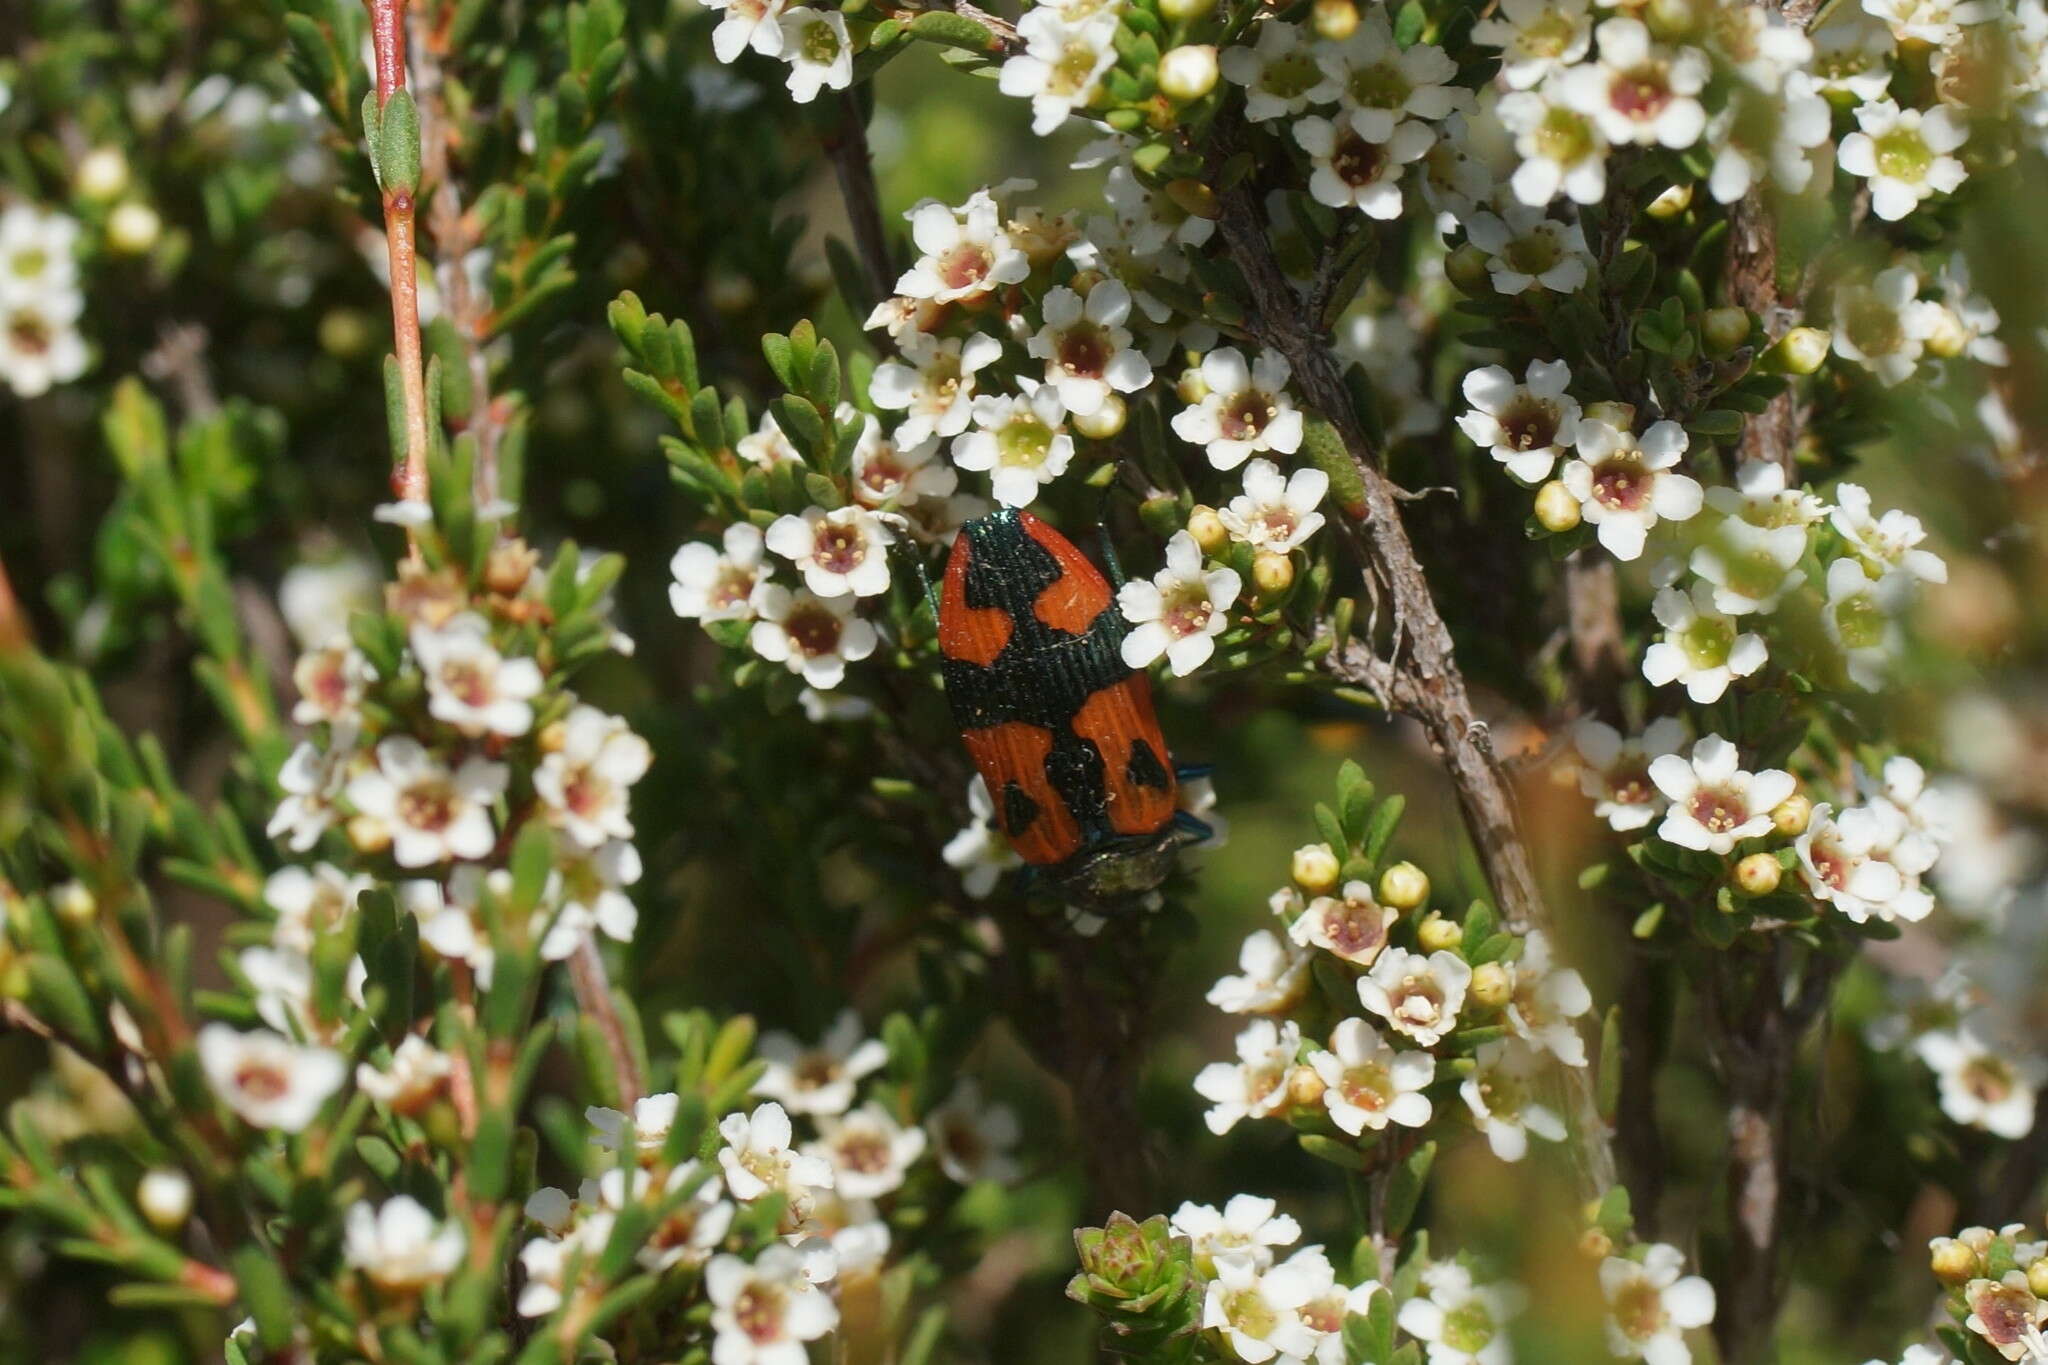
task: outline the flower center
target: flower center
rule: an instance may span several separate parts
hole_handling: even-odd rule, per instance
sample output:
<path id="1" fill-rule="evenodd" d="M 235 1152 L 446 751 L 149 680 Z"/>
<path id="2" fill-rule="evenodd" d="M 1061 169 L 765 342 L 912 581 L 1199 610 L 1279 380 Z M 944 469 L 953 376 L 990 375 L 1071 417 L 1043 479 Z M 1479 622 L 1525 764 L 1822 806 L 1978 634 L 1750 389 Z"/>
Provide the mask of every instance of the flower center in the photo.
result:
<path id="1" fill-rule="evenodd" d="M 444 779 L 430 779 L 415 784 L 401 793 L 396 803 L 397 813 L 401 821 L 411 828 L 431 832 L 445 829 L 452 821 L 455 809 L 455 797 L 451 784 Z"/>
<path id="2" fill-rule="evenodd" d="M 783 1334 L 784 1294 L 771 1287 L 757 1282 L 752 1284 L 737 1297 L 733 1305 L 733 1317 L 743 1333 L 755 1342 L 768 1343 L 780 1340 Z"/>
<path id="3" fill-rule="evenodd" d="M 49 253 L 39 247 L 26 247 L 14 253 L 9 260 L 9 267 L 12 274 L 19 279 L 30 280 L 44 273 L 50 264 Z"/>
<path id="4" fill-rule="evenodd" d="M 891 1163 L 891 1146 L 880 1134 L 870 1131 L 857 1131 L 850 1133 L 842 1133 L 834 1144 L 838 1163 L 844 1169 L 865 1174 L 876 1174 L 887 1170 Z"/>
<path id="5" fill-rule="evenodd" d="M 1558 264 L 1564 253 L 1554 233 L 1539 227 L 1527 235 L 1510 240 L 1501 255 L 1519 273 L 1539 277 Z"/>
<path id="6" fill-rule="evenodd" d="M 1568 109 L 1552 107 L 1533 134 L 1535 150 L 1540 157 L 1568 167 L 1581 162 L 1593 153 L 1595 144 L 1592 127 L 1585 117 Z"/>
<path id="7" fill-rule="evenodd" d="M 1230 1293 L 1224 1300 L 1224 1313 L 1232 1327 L 1246 1336 L 1262 1340 L 1278 1326 L 1278 1315 L 1256 1289 L 1244 1289 Z"/>
<path id="8" fill-rule="evenodd" d="M 1962 1080 L 1969 1093 L 1986 1104 L 1997 1104 L 2009 1098 L 2014 1091 L 2014 1077 L 2010 1067 L 1995 1057 L 1980 1057 L 1970 1061 L 1963 1074 Z"/>
<path id="9" fill-rule="evenodd" d="M 1161 618 L 1169 633 L 1176 637 L 1188 637 L 1206 632 L 1214 615 L 1214 608 L 1208 597 L 1206 589 L 1203 585 L 1191 585 L 1177 594 L 1166 605 Z"/>
<path id="10" fill-rule="evenodd" d="M 1385 942 L 1384 916 L 1376 905 L 1347 900 L 1327 906 L 1322 917 L 1323 936 L 1331 951 L 1344 958 L 1355 960 L 1376 954 Z"/>
<path id="11" fill-rule="evenodd" d="M 999 463 L 1005 466 L 1038 469 L 1045 463 L 1051 452 L 1055 434 L 1047 424 L 1033 416 L 1014 418 L 1002 428 L 997 437 Z"/>
<path id="12" fill-rule="evenodd" d="M 1091 84 L 1102 55 L 1098 49 L 1085 41 L 1073 40 L 1065 45 L 1057 62 L 1052 66 L 1047 88 L 1053 93 L 1074 96 L 1085 90 Z"/>
<path id="13" fill-rule="evenodd" d="M 979 243 L 961 243 L 949 249 L 939 260 L 937 274 L 947 289 L 957 291 L 970 290 L 982 283 L 994 266 L 994 254 L 987 245 Z"/>
<path id="14" fill-rule="evenodd" d="M 863 563 L 866 556 L 866 544 L 858 528 L 850 525 L 828 524 L 822 526 L 815 538 L 813 556 L 819 566 L 833 573 L 844 574 L 851 573 Z"/>
<path id="15" fill-rule="evenodd" d="M 1867 296 L 1857 300 L 1850 308 L 1844 322 L 1845 329 L 1856 348 L 1868 356 L 1879 357 L 1891 354 L 1901 349 L 1906 339 L 1900 314 L 1873 296 Z"/>
<path id="16" fill-rule="evenodd" d="M 1732 623 L 1720 618 L 1700 617 L 1677 636 L 1677 642 L 1694 669 L 1712 669 L 1725 665 L 1733 646 L 1735 633 Z"/>
<path id="17" fill-rule="evenodd" d="M 1633 1341 L 1646 1341 L 1655 1336 L 1663 1329 L 1667 1319 L 1660 1291 L 1645 1279 L 1638 1277 L 1621 1289 L 1612 1305 L 1614 1321 L 1624 1336 Z"/>
<path id="18" fill-rule="evenodd" d="M 1381 1064 L 1367 1063 L 1346 1069 L 1341 1078 L 1339 1090 L 1344 1099 L 1354 1107 L 1376 1114 L 1382 1112 L 1391 1104 L 1395 1092 L 1389 1068 Z"/>
<path id="19" fill-rule="evenodd" d="M 37 313 L 24 309 L 14 313 L 9 320 L 8 333 L 14 348 L 24 354 L 41 354 L 49 349 L 52 331 L 47 323 Z"/>
<path id="20" fill-rule="evenodd" d="M 1609 96 L 1611 107 L 1632 121 L 1646 123 L 1656 120 L 1672 102 L 1675 96 L 1668 83 L 1668 73 L 1662 64 L 1650 64 L 1630 71 L 1617 73 L 1610 83 Z"/>
<path id="21" fill-rule="evenodd" d="M 1431 1025 L 1442 1015 L 1443 999 L 1441 990 L 1432 978 L 1411 976 L 1403 978 L 1395 998 L 1395 1017 L 1405 1022 L 1420 1025 Z"/>
<path id="22" fill-rule="evenodd" d="M 1640 451 L 1624 450 L 1612 455 L 1596 469 L 1592 481 L 1592 490 L 1595 500 L 1605 507 L 1617 511 L 1640 511 L 1647 505 L 1653 476 L 1644 466 Z"/>
<path id="23" fill-rule="evenodd" d="M 1554 446 L 1561 414 L 1554 403 L 1525 395 L 1516 398 L 1495 418 L 1506 444 L 1513 450 L 1524 452 Z M 1542 273 L 1524 269 L 1524 273 Z"/>
<path id="24" fill-rule="evenodd" d="M 1496 1329 L 1490 1314 L 1484 1304 L 1474 1299 L 1446 1312 L 1442 1340 L 1445 1345 L 1469 1355 L 1476 1355 L 1494 1339 Z"/>
<path id="25" fill-rule="evenodd" d="M 1218 419 L 1220 432 L 1227 439 L 1235 441 L 1254 441 L 1277 415 L 1277 406 L 1269 395 L 1254 389 L 1247 389 L 1233 396 L 1222 408 Z"/>
<path id="26" fill-rule="evenodd" d="M 1346 183 L 1355 187 L 1370 185 L 1379 179 L 1387 165 L 1387 157 L 1383 148 L 1362 138 L 1355 133 L 1347 131 L 1332 153 L 1330 165 L 1333 173 Z"/>
<path id="27" fill-rule="evenodd" d="M 843 629 L 838 617 L 833 613 L 819 606 L 792 613 L 784 624 L 785 633 L 805 656 L 815 658 L 833 653 L 838 647 Z"/>
<path id="28" fill-rule="evenodd" d="M 1347 87 L 1352 102 L 1360 107 L 1385 110 L 1397 110 L 1403 107 L 1413 91 L 1413 87 L 1395 63 L 1383 62 L 1355 70 L 1349 77 Z"/>
<path id="29" fill-rule="evenodd" d="M 1284 100 L 1292 101 L 1304 95 L 1321 81 L 1321 73 L 1311 56 L 1306 51 L 1295 51 L 1279 57 L 1267 63 L 1262 71 L 1259 86 L 1264 92 Z"/>
<path id="30" fill-rule="evenodd" d="M 807 27 L 802 47 L 802 57 L 807 62 L 820 65 L 830 65 L 839 58 L 842 48 L 840 40 L 830 24 L 816 21 Z"/>
<path id="31" fill-rule="evenodd" d="M 1543 58 L 1560 58 L 1570 47 L 1575 35 L 1574 27 L 1569 17 L 1554 8 L 1546 8 L 1538 18 L 1521 29 L 1514 43 L 1516 50 L 1529 56 Z"/>
<path id="32" fill-rule="evenodd" d="M 1081 322 L 1061 335 L 1058 347 L 1058 360 L 1062 369 L 1070 375 L 1083 378 L 1100 378 L 1106 368 L 1112 349 L 1101 328 Z"/>
<path id="33" fill-rule="evenodd" d="M 715 579 L 707 595 L 708 604 L 716 610 L 729 611 L 739 608 L 749 602 L 756 585 L 755 571 L 735 565 L 727 565 Z"/>
<path id="34" fill-rule="evenodd" d="M 1923 182 L 1931 167 L 1933 154 L 1920 132 L 1914 129 L 1896 128 L 1874 139 L 1876 164 L 1879 174 L 1913 184 Z"/>
<path id="35" fill-rule="evenodd" d="M 1694 795 L 1689 810 L 1694 820 L 1712 834 L 1726 834 L 1738 828 L 1748 820 L 1747 804 L 1740 795 L 1726 790 L 1703 789 Z"/>
<path id="36" fill-rule="evenodd" d="M 1883 645 L 1886 629 L 1886 617 L 1870 594 L 1858 594 L 1841 600 L 1833 609 L 1838 633 L 1844 647 L 1852 650 L 1878 648 Z"/>
<path id="37" fill-rule="evenodd" d="M 444 688 L 462 702 L 470 707 L 483 707 L 492 700 L 491 675 L 481 664 L 473 660 L 458 660 L 444 663 L 439 670 L 439 678 Z"/>
<path id="38" fill-rule="evenodd" d="M 289 1091 L 289 1078 L 281 1068 L 259 1063 L 246 1063 L 235 1070 L 233 1079 L 237 1090 L 244 1095 L 257 1101 L 268 1102 L 282 1098 Z"/>

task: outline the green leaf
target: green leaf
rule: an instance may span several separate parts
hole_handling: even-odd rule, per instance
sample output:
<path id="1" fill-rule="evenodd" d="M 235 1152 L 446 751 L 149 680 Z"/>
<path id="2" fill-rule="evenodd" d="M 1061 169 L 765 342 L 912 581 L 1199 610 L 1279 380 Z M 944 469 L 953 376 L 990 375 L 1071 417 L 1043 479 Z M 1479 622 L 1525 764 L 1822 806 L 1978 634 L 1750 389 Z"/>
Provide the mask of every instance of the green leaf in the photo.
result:
<path id="1" fill-rule="evenodd" d="M 294 1319 L 291 1291 L 282 1267 L 263 1245 L 246 1243 L 233 1253 L 230 1263 L 237 1283 L 239 1300 L 254 1321 L 259 1340 L 269 1352 L 281 1351 L 291 1340 Z"/>
<path id="2" fill-rule="evenodd" d="M 1326 804 L 1318 802 L 1314 809 L 1314 819 L 1321 838 L 1341 860 L 1349 853 L 1351 846 L 1341 822 L 1334 811 Z"/>
<path id="3" fill-rule="evenodd" d="M 1388 797 L 1374 811 L 1365 832 L 1362 851 L 1367 861 L 1377 867 L 1400 822 L 1405 809 L 1405 797 L 1397 793 Z"/>
<path id="4" fill-rule="evenodd" d="M 909 24 L 909 33 L 923 40 L 977 52 L 992 52 L 998 47 L 993 31 L 979 22 L 948 10 L 930 10 L 917 15 Z"/>
<path id="5" fill-rule="evenodd" d="M 1406 1232 L 1425 1189 L 1436 1152 L 1436 1143 L 1430 1142 L 1421 1145 L 1394 1168 L 1388 1178 L 1385 1206 L 1385 1223 L 1387 1235 L 1396 1241 Z"/>
<path id="6" fill-rule="evenodd" d="M 1364 1170 L 1370 1163 L 1367 1155 L 1351 1144 L 1318 1134 L 1301 1134 L 1298 1139 L 1301 1149 L 1311 1155 L 1347 1170 L 1356 1171 Z"/>
<path id="7" fill-rule="evenodd" d="M 380 185 L 389 193 L 413 194 L 418 188 L 421 158 L 419 117 L 417 107 L 409 90 L 401 88 L 392 93 L 383 106 L 376 136 L 376 163 Z"/>

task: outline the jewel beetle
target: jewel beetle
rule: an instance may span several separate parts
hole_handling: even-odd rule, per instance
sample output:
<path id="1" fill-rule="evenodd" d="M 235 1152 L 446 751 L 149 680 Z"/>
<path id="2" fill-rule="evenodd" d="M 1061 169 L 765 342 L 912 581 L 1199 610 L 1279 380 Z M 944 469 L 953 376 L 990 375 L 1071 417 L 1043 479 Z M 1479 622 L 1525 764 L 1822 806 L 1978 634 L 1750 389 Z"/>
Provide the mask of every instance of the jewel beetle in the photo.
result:
<path id="1" fill-rule="evenodd" d="M 1180 773 L 1174 768 L 1155 713 L 1149 676 L 1125 663 L 1120 649 L 1127 627 L 1107 576 L 1060 532 L 1027 510 L 1004 507 L 964 525 L 950 552 L 937 609 L 944 686 L 956 724 L 994 803 L 996 824 L 1020 856 L 1072 898 L 1100 906 L 1153 890 L 1169 876 L 1179 843 L 1210 834 L 1206 826 L 1178 808 Z"/>

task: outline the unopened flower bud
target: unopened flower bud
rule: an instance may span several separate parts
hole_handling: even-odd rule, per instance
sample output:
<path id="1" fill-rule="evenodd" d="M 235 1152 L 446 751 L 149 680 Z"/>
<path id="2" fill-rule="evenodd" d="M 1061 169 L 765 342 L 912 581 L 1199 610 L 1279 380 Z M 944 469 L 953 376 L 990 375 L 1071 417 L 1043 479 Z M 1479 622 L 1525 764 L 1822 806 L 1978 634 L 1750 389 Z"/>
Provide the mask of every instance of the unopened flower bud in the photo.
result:
<path id="1" fill-rule="evenodd" d="M 104 147 L 89 152 L 79 164 L 74 181 L 77 192 L 82 198 L 99 203 L 109 202 L 119 197 L 127 188 L 130 177 L 128 161 L 120 148 Z"/>
<path id="2" fill-rule="evenodd" d="M 1643 16 L 1653 35 L 1661 40 L 1669 42 L 1685 39 L 1693 34 L 1699 23 L 1700 14 L 1691 0 L 1649 0 L 1644 9 Z"/>
<path id="3" fill-rule="evenodd" d="M 2048 1256 L 2034 1260 L 2025 1270 L 2030 1291 L 2038 1297 L 2048 1297 Z"/>
<path id="4" fill-rule="evenodd" d="M 1982 1266 L 1982 1259 L 1977 1251 L 1966 1243 L 1954 1238 L 1938 1238 L 1932 1243 L 1930 1251 L 1930 1267 L 1935 1277 L 1946 1285 L 1959 1286 L 1978 1276 Z"/>
<path id="5" fill-rule="evenodd" d="M 1795 793 L 1773 808 L 1771 814 L 1773 826 L 1778 834 L 1788 837 L 1795 837 L 1805 832 L 1811 819 L 1812 803 L 1804 794 Z"/>
<path id="6" fill-rule="evenodd" d="M 1474 968 L 1469 988 L 1472 999 L 1483 1008 L 1498 1008 L 1509 1002 L 1513 993 L 1513 983 L 1505 967 L 1497 961 L 1484 963 Z"/>
<path id="7" fill-rule="evenodd" d="M 1320 1104 L 1327 1085 L 1312 1067 L 1297 1064 L 1289 1073 L 1287 1081 L 1287 1093 L 1289 1104 L 1304 1108 Z"/>
<path id="8" fill-rule="evenodd" d="M 1114 437 L 1124 428 L 1127 417 L 1127 405 L 1122 396 L 1114 392 L 1105 395 L 1095 411 L 1084 416 L 1078 414 L 1072 418 L 1075 429 L 1088 439 L 1105 440 Z"/>
<path id="9" fill-rule="evenodd" d="M 1968 334 L 1958 316 L 1946 305 L 1937 303 L 1932 305 L 1928 315 L 1933 321 L 1932 331 L 1925 341 L 1926 350 L 1937 357 L 1952 358 L 1962 353 L 1968 343 Z"/>
<path id="10" fill-rule="evenodd" d="M 1430 880 L 1424 871 L 1411 862 L 1403 861 L 1386 868 L 1378 882 L 1378 898 L 1382 905 L 1403 911 L 1419 908 L 1427 899 L 1430 891 Z"/>
<path id="11" fill-rule="evenodd" d="M 91 923 L 97 915 L 98 903 L 92 891 L 79 881 L 73 880 L 61 884 L 50 892 L 51 907 L 59 918 L 75 926 L 83 926 Z"/>
<path id="12" fill-rule="evenodd" d="M 193 1205 L 193 1190 L 189 1178 L 179 1171 L 169 1168 L 158 1168 L 145 1172 L 138 1185 L 136 1197 L 138 1206 L 153 1227 L 165 1235 L 176 1232 L 186 1222 Z"/>
<path id="13" fill-rule="evenodd" d="M 1743 345 L 1750 335 L 1751 317 L 1747 310 L 1739 307 L 1721 307 L 1707 310 L 1701 320 L 1702 339 L 1708 354 L 1716 356 L 1727 356 Z"/>
<path id="14" fill-rule="evenodd" d="M 538 748 L 544 754 L 560 752 L 566 744 L 566 723 L 556 719 L 541 728 L 536 737 Z"/>
<path id="15" fill-rule="evenodd" d="M 383 852 L 392 843 L 392 835 L 388 826 L 381 820 L 366 815 L 357 815 L 349 820 L 346 827 L 346 834 L 351 844 L 358 852 L 372 855 Z"/>
<path id="16" fill-rule="evenodd" d="M 1312 10 L 1312 25 L 1317 36 L 1330 42 L 1341 42 L 1350 37 L 1361 21 L 1355 0 L 1315 0 Z"/>
<path id="17" fill-rule="evenodd" d="M 1759 851 L 1744 857 L 1737 863 L 1733 874 L 1735 885 L 1744 895 L 1754 897 L 1770 894 L 1779 886 L 1783 870 L 1775 855 Z"/>
<path id="18" fill-rule="evenodd" d="M 1581 503 L 1560 480 L 1550 480 L 1540 487 L 1534 501 L 1534 513 L 1539 523 L 1547 530 L 1555 534 L 1567 532 L 1577 527 L 1582 519 Z"/>
<path id="19" fill-rule="evenodd" d="M 1253 558 L 1252 579 L 1257 596 L 1268 598 L 1284 593 L 1294 583 L 1295 569 L 1291 558 L 1288 554 L 1262 551 Z"/>
<path id="20" fill-rule="evenodd" d="M 1612 400 L 1595 402 L 1585 405 L 1582 414 L 1584 419 L 1602 423 L 1624 433 L 1633 432 L 1638 411 L 1633 404 Z"/>
<path id="21" fill-rule="evenodd" d="M 1689 207 L 1693 196 L 1693 187 L 1688 183 L 1672 185 L 1652 200 L 1645 210 L 1653 219 L 1666 220 L 1678 217 Z"/>
<path id="22" fill-rule="evenodd" d="M 1191 366 L 1182 371 L 1176 382 L 1175 393 L 1180 402 L 1189 406 L 1198 406 L 1209 393 L 1209 388 L 1197 366 Z"/>
<path id="23" fill-rule="evenodd" d="M 1189 514 L 1185 528 L 1205 555 L 1216 555 L 1228 542 L 1228 531 L 1215 508 L 1198 503 Z"/>
<path id="24" fill-rule="evenodd" d="M 1293 853 L 1291 865 L 1291 879 L 1305 892 L 1312 896 L 1330 894 L 1338 884 L 1341 873 L 1340 861 L 1328 845 L 1319 843 L 1301 846 Z"/>
<path id="25" fill-rule="evenodd" d="M 757 290 L 750 279 L 740 274 L 719 273 L 712 276 L 706 286 L 707 297 L 715 310 L 728 314 L 739 313 L 752 305 L 757 297 Z"/>
<path id="26" fill-rule="evenodd" d="M 156 210 L 145 203 L 130 201 L 118 205 L 109 216 L 107 227 L 107 242 L 114 251 L 130 255 L 139 255 L 147 252 L 155 245 L 161 234 L 161 220 Z"/>
<path id="27" fill-rule="evenodd" d="M 1796 327 L 1789 330 L 1766 354 L 1767 368 L 1780 373 L 1796 375 L 1809 375 L 1817 371 L 1827 358 L 1832 342 L 1831 334 L 1818 328 Z"/>
<path id="28" fill-rule="evenodd" d="M 518 537 L 497 542 L 489 553 L 485 567 L 484 580 L 490 591 L 506 596 L 517 594 L 526 584 L 538 560 L 538 553 Z"/>
<path id="29" fill-rule="evenodd" d="M 1604 1230 L 1596 1226 L 1587 1229 L 1582 1235 L 1578 1244 L 1581 1254 L 1591 1261 L 1603 1261 L 1613 1252 L 1613 1241 Z"/>
<path id="30" fill-rule="evenodd" d="M 1490 293 L 1492 289 L 1488 252 L 1467 241 L 1454 249 L 1445 260 L 1445 274 L 1453 286 L 1466 295 L 1474 296 Z"/>
<path id="31" fill-rule="evenodd" d="M 1220 216 L 1220 206 L 1213 188 L 1201 180 L 1184 177 L 1168 182 L 1164 188 L 1166 195 L 1178 207 L 1192 216 L 1212 221 Z"/>
<path id="32" fill-rule="evenodd" d="M 1190 44 L 1171 49 L 1161 57 L 1158 69 L 1159 88 L 1170 98 L 1181 103 L 1193 102 L 1207 95 L 1217 84 L 1219 69 L 1217 49 L 1210 44 Z"/>
<path id="33" fill-rule="evenodd" d="M 1418 943 L 1424 952 L 1456 949 L 1463 941 L 1462 926 L 1432 911 L 1417 926 Z"/>
<path id="34" fill-rule="evenodd" d="M 1214 5 L 1214 0 L 1160 0 L 1159 9 L 1162 16 L 1172 22 L 1185 23 L 1201 18 L 1210 12 Z"/>
<path id="35" fill-rule="evenodd" d="M 1091 267 L 1077 270 L 1068 282 L 1068 287 L 1084 298 L 1091 293 L 1095 286 L 1109 277 L 1103 271 Z"/>

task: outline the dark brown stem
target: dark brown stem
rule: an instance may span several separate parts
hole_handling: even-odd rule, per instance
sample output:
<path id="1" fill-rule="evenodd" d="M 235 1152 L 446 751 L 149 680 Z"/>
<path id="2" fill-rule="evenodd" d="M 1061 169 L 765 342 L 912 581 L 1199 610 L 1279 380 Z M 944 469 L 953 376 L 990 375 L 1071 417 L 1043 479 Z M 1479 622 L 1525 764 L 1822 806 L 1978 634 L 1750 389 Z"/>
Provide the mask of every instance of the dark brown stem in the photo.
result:
<path id="1" fill-rule="evenodd" d="M 1789 295 L 1781 289 L 1776 223 L 1759 188 L 1735 205 L 1731 213 L 1727 265 L 1727 287 L 1730 301 L 1759 317 L 1768 340 L 1775 342 L 1799 320 L 1803 290 Z M 1790 479 L 1806 416 L 1793 386 L 1788 387 L 1746 423 L 1739 444 L 1742 458 L 1778 464 Z"/>
<path id="2" fill-rule="evenodd" d="M 837 128 L 824 142 L 842 194 L 857 252 L 867 278 L 870 296 L 860 302 L 870 309 L 893 292 L 896 276 L 882 218 L 862 102 L 855 90 L 847 90 L 840 95 L 840 118 Z"/>

